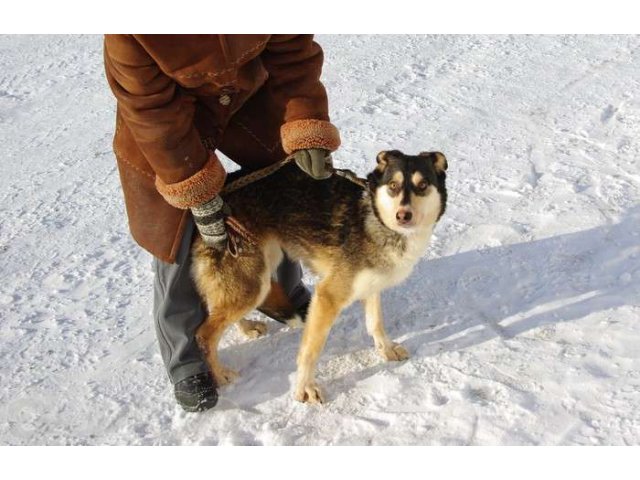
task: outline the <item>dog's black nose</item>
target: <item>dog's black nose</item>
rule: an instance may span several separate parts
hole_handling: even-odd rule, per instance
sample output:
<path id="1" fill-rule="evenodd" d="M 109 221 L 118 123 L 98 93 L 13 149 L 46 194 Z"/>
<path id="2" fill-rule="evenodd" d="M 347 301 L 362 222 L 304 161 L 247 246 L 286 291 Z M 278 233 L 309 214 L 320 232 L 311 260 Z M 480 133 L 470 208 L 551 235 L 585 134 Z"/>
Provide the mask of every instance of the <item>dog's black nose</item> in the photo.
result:
<path id="1" fill-rule="evenodd" d="M 406 223 L 411 221 L 412 217 L 412 212 L 410 211 L 401 210 L 397 212 L 396 216 L 397 220 L 401 223 Z"/>

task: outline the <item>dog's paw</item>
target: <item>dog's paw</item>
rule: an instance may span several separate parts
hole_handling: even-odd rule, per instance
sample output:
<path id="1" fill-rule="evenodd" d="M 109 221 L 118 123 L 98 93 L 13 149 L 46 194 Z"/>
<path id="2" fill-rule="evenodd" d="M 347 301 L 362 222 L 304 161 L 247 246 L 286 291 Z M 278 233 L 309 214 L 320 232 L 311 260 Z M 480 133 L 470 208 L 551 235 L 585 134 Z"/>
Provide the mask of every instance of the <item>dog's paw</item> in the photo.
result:
<path id="1" fill-rule="evenodd" d="M 265 335 L 267 331 L 267 325 L 263 322 L 243 319 L 238 322 L 239 329 L 247 338 L 254 339 L 261 337 Z"/>
<path id="2" fill-rule="evenodd" d="M 407 350 L 401 345 L 396 343 L 391 343 L 387 345 L 383 345 L 378 348 L 379 353 L 385 360 L 390 361 L 401 361 L 405 360 L 409 358 L 409 354 Z"/>
<path id="3" fill-rule="evenodd" d="M 229 384 L 236 380 L 239 376 L 238 372 L 224 366 L 220 366 L 212 371 L 215 378 L 216 382 L 219 387 Z"/>
<path id="4" fill-rule="evenodd" d="M 300 402 L 305 403 L 319 404 L 324 403 L 324 398 L 321 389 L 314 383 L 308 383 L 308 384 L 300 386 L 297 388 L 294 396 L 296 400 Z"/>

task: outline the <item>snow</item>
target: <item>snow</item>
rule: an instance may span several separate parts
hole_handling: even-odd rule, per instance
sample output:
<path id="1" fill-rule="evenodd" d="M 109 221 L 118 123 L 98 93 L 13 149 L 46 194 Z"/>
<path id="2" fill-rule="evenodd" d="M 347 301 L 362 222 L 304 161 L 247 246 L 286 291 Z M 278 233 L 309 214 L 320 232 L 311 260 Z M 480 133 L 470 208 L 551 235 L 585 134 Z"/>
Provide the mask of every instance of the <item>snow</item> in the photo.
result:
<path id="1" fill-rule="evenodd" d="M 0 198 L 0 444 L 253 444 L 588 445 L 640 444 L 640 97 L 640 36 L 318 36 L 327 54 L 323 78 L 330 96 L 331 117 L 342 133 L 343 146 L 335 156 L 336 165 L 366 174 L 379 150 L 395 148 L 411 153 L 439 149 L 449 157 L 449 206 L 424 257 L 406 282 L 382 295 L 389 334 L 408 348 L 412 357 L 404 363 L 385 363 L 374 353 L 359 304 L 348 308 L 334 327 L 318 367 L 328 403 L 319 407 L 300 404 L 291 398 L 300 333 L 270 322 L 267 337 L 247 342 L 232 330 L 223 340 L 222 359 L 242 373 L 237 383 L 222 389 L 218 407 L 203 414 L 185 414 L 176 405 L 159 356 L 151 316 L 152 258 L 130 239 L 111 144 L 115 104 L 103 75 L 100 36 L 0 36 Z"/>

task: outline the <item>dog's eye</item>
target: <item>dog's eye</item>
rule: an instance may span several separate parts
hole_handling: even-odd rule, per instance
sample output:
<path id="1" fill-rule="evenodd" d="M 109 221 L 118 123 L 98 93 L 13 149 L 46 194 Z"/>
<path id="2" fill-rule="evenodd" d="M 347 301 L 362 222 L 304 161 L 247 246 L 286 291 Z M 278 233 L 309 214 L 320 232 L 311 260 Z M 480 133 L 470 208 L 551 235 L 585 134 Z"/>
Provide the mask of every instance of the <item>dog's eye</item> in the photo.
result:
<path id="1" fill-rule="evenodd" d="M 427 186 L 428 188 L 428 183 L 426 181 L 422 181 L 417 185 L 417 189 L 423 191 L 421 190 L 426 190 Z"/>
<path id="2" fill-rule="evenodd" d="M 397 182 L 396 181 L 392 181 L 388 183 L 388 188 L 393 191 L 397 190 L 399 186 Z"/>

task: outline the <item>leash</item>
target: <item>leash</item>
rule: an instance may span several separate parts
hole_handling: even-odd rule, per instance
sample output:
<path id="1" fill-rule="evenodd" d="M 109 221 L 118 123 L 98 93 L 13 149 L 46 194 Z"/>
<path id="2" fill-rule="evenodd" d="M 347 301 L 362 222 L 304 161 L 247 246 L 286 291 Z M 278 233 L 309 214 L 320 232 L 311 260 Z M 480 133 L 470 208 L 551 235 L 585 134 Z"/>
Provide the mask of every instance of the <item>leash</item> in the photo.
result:
<path id="1" fill-rule="evenodd" d="M 227 227 L 228 235 L 227 249 L 231 256 L 235 258 L 242 252 L 242 246 L 241 241 L 244 241 L 250 245 L 254 246 L 258 244 L 257 238 L 248 230 L 233 216 L 227 216 L 225 219 L 225 223 Z"/>
<path id="2" fill-rule="evenodd" d="M 293 155 L 289 155 L 284 159 L 280 161 L 261 169 L 243 176 L 237 180 L 234 181 L 225 186 L 220 193 L 222 195 L 233 192 L 270 175 L 276 172 L 294 159 Z"/>
<path id="3" fill-rule="evenodd" d="M 350 170 L 346 169 L 337 169 L 333 168 L 333 173 L 342 177 L 362 187 L 365 191 L 368 190 L 368 181 L 364 178 L 358 177 L 356 173 Z"/>
<path id="4" fill-rule="evenodd" d="M 257 238 L 234 217 L 232 215 L 225 217 L 225 223 L 228 228 L 229 236 L 227 248 L 231 256 L 235 258 L 242 252 L 241 240 L 242 240 L 253 246 L 258 244 Z M 276 172 L 289 163 L 294 160 L 294 155 L 289 155 L 285 159 L 264 168 L 248 174 L 230 183 L 223 188 L 220 194 L 223 195 L 236 191 L 248 185 L 264 178 Z M 346 169 L 339 169 L 333 168 L 333 174 L 340 176 L 363 188 L 366 192 L 368 189 L 368 183 L 366 179 L 357 176 L 356 172 Z"/>

